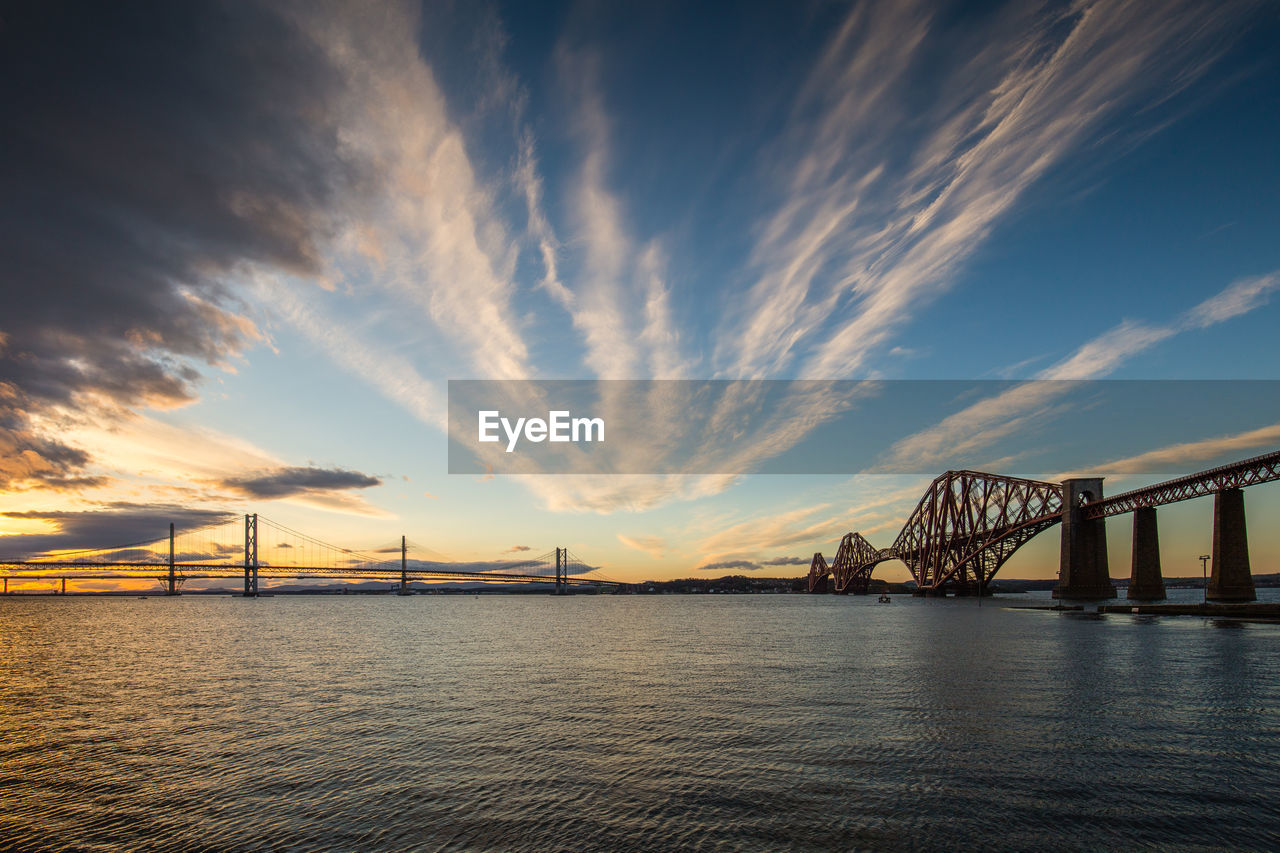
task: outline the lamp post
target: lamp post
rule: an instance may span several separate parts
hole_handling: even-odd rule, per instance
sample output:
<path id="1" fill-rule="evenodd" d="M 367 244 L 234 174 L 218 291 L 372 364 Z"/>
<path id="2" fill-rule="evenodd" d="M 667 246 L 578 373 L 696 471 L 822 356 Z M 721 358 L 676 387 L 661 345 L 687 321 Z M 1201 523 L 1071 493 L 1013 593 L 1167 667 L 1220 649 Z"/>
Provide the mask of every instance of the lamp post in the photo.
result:
<path id="1" fill-rule="evenodd" d="M 1199 558 L 1202 563 L 1202 587 L 1204 595 L 1204 604 L 1207 605 L 1207 561 L 1212 557 L 1209 555 L 1200 555 Z"/>

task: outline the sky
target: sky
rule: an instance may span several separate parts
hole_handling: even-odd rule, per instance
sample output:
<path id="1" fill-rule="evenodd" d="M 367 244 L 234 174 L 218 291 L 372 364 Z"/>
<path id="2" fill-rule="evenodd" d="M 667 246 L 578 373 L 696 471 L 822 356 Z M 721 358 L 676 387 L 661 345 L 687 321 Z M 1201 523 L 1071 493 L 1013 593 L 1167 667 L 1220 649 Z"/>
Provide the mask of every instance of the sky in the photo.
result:
<path id="1" fill-rule="evenodd" d="M 343 547 L 374 549 L 407 535 L 429 558 L 464 565 L 564 546 L 617 581 L 743 573 L 797 577 L 852 529 L 887 547 L 935 473 L 957 466 L 958 447 L 997 473 L 1022 474 L 1009 434 L 1031 442 L 1063 402 L 1051 382 L 991 394 L 896 436 L 882 464 L 832 474 L 449 474 L 448 380 L 630 379 L 635 380 L 1269 380 L 1280 378 L 1280 148 L 1280 9 L 1273 2 L 370 3 L 4 3 L 0 8 L 0 187 L 0 556 L 128 542 L 250 511 Z M 1108 494 L 1154 481 L 1149 464 L 1184 473 L 1280 447 L 1280 420 L 1272 409 L 1226 406 L 1209 416 L 1163 419 L 1143 447 L 1094 446 L 1078 469 L 1106 476 Z M 1195 574 L 1212 529 L 1204 500 L 1161 510 L 1165 574 Z M 1027 544 L 1001 574 L 1045 578 L 1056 575 L 1056 533 Z M 1280 533 L 1255 522 L 1250 541 L 1255 573 L 1280 567 Z M 742 458 L 768 459 L 794 438 L 767 430 L 737 437 Z M 1277 517 L 1280 490 L 1264 486 L 1246 493 L 1250 518 Z M 1109 521 L 1113 576 L 1126 574 L 1128 519 Z M 660 448 L 678 412 L 630 411 Z M 903 581 L 907 568 L 887 562 L 875 576 Z"/>

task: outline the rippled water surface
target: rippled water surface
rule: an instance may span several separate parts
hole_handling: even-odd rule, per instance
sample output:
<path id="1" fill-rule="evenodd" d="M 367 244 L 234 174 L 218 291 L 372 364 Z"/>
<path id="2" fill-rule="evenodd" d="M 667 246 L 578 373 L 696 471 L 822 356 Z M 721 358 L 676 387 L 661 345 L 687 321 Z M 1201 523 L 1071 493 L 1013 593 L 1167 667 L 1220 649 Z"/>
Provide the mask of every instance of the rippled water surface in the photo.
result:
<path id="1" fill-rule="evenodd" d="M 534 596 L 63 598 L 0 598 L 0 847 L 24 850 L 812 850 L 869 848 L 1192 849 L 1280 848 L 1280 626 L 1185 618 L 1071 615 L 953 601 L 764 595 L 756 596 Z"/>

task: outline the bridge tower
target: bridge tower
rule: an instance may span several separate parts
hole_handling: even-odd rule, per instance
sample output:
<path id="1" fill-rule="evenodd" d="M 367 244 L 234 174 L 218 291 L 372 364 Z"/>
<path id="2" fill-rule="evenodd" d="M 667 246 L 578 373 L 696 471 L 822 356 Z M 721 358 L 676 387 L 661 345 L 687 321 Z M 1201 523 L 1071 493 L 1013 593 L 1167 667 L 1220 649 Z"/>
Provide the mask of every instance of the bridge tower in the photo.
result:
<path id="1" fill-rule="evenodd" d="M 169 552 L 168 565 L 167 588 L 166 595 L 172 596 L 179 594 L 177 590 L 177 581 L 175 569 L 175 524 L 171 522 L 169 526 Z"/>
<path id="2" fill-rule="evenodd" d="M 1256 600 L 1256 592 L 1251 573 L 1248 550 L 1246 523 L 1242 488 L 1228 488 L 1215 492 L 1212 547 L 1212 572 L 1206 596 L 1210 600 L 1221 602 L 1247 602 Z"/>
<path id="3" fill-rule="evenodd" d="M 407 538 L 402 534 L 401 561 L 401 568 L 400 585 L 397 595 L 410 595 L 412 594 L 408 587 L 407 572 Z"/>
<path id="4" fill-rule="evenodd" d="M 244 576 L 244 597 L 256 597 L 258 593 L 258 514 L 245 514 Z"/>
<path id="5" fill-rule="evenodd" d="M 555 558 L 556 562 L 555 569 L 556 573 L 555 578 L 555 594 L 559 595 L 565 593 L 562 584 L 562 553 L 561 548 L 557 546 L 555 550 Z"/>
<path id="6" fill-rule="evenodd" d="M 1052 592 L 1053 598 L 1084 600 L 1098 600 L 1116 597 L 1116 590 L 1110 579 L 1105 524 L 1104 518 L 1089 519 L 1084 516 L 1083 507 L 1103 499 L 1103 478 L 1075 478 L 1062 482 L 1063 499 L 1059 583 Z"/>

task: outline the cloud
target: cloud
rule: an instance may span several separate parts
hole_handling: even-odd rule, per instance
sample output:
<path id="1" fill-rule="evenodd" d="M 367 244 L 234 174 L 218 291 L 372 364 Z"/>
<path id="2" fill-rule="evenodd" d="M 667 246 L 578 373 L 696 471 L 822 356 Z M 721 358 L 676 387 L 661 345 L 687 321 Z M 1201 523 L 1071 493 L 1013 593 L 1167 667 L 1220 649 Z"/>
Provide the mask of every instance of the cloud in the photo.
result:
<path id="1" fill-rule="evenodd" d="M 1201 303 L 1186 314 L 1183 320 L 1183 326 L 1204 328 L 1250 312 L 1265 304 L 1273 292 L 1280 288 L 1280 270 L 1262 276 L 1240 279 L 1220 293 Z"/>
<path id="2" fill-rule="evenodd" d="M 645 377 L 670 379 L 686 377 L 693 362 L 682 353 L 680 336 L 671 312 L 669 288 L 666 283 L 666 258 L 659 240 L 639 240 L 631 233 L 624 205 L 608 179 L 613 163 L 611 122 L 599 84 L 601 58 L 593 52 L 561 45 L 556 57 L 561 80 L 575 106 L 571 127 L 581 151 L 581 162 L 569 196 L 575 227 L 573 244 L 581 247 L 581 273 L 573 287 L 551 282 L 552 265 L 543 284 L 570 314 L 575 328 L 582 334 L 587 352 L 584 367 L 603 379 L 617 379 Z M 532 223 L 546 258 L 550 242 L 539 216 Z M 526 197 L 534 198 L 539 187 L 526 176 Z"/>
<path id="3" fill-rule="evenodd" d="M 514 545 L 504 551 L 503 553 L 526 552 L 532 550 L 532 547 L 527 545 Z"/>
<path id="4" fill-rule="evenodd" d="M 315 304 L 314 293 L 306 294 L 282 279 L 262 276 L 257 281 L 259 290 L 281 316 L 326 352 L 337 365 L 348 373 L 369 383 L 388 399 L 425 424 L 445 430 L 447 426 L 445 397 L 435 385 L 424 377 L 409 359 L 352 331 L 349 323 L 336 320 Z"/>
<path id="5" fill-rule="evenodd" d="M 332 469 L 309 467 L 283 467 L 221 480 L 218 485 L 251 498 L 275 499 L 318 492 L 322 493 L 340 490 L 368 488 L 381 485 L 381 479 L 358 472 L 339 468 Z"/>
<path id="6" fill-rule="evenodd" d="M 168 500 L 224 506 L 243 502 L 248 496 L 243 489 L 225 487 L 224 481 L 252 480 L 266 473 L 287 469 L 287 463 L 247 441 L 202 426 L 171 424 L 155 417 L 134 413 L 128 413 L 104 423 L 87 416 L 59 423 L 61 434 L 76 444 L 91 448 L 98 464 L 112 476 L 110 489 L 94 494 L 99 499 L 133 497 L 144 491 L 149 501 Z M 345 493 L 330 491 L 305 491 L 281 499 L 289 502 L 330 511 L 369 517 L 389 517 L 349 490 Z M 90 494 L 82 487 L 82 496 Z"/>
<path id="7" fill-rule="evenodd" d="M 151 563 L 159 565 L 167 564 L 168 558 L 167 541 L 161 541 L 156 549 L 140 548 L 130 548 L 111 551 L 104 555 L 97 552 L 84 555 L 85 560 L 105 559 L 114 562 L 128 562 Z M 233 563 L 243 558 L 243 545 L 222 545 L 215 543 L 204 550 L 192 551 L 175 551 L 174 558 L 176 563 L 204 563 L 217 562 L 222 564 Z"/>
<path id="8" fill-rule="evenodd" d="M 1241 279 L 1165 324 L 1151 324 L 1128 320 L 1079 346 L 1073 353 L 1037 374 L 1036 381 L 1017 385 L 974 404 L 928 428 L 898 440 L 872 472 L 893 472 L 906 463 L 917 466 L 928 463 L 946 466 L 954 458 L 997 445 L 1004 437 L 1033 430 L 1057 413 L 1059 401 L 1076 387 L 1074 380 L 1098 379 L 1111 374 L 1130 358 L 1180 334 L 1199 330 L 1240 316 L 1265 304 L 1267 294 L 1280 286 L 1280 271 L 1262 277 Z"/>
<path id="9" fill-rule="evenodd" d="M 765 566 L 810 565 L 811 558 L 797 556 L 793 557 L 784 556 L 762 561 L 760 565 Z"/>
<path id="10" fill-rule="evenodd" d="M 568 475 L 527 475 L 519 477 L 519 483 L 533 494 L 546 510 L 554 512 L 591 512 L 603 514 L 646 511 L 673 501 L 692 500 L 720 493 L 740 479 L 735 475 L 585 475 L 572 474 Z"/>
<path id="11" fill-rule="evenodd" d="M 89 453 L 53 437 L 33 425 L 27 411 L 32 405 L 14 384 L 0 382 L 0 489 L 13 490 L 38 487 L 48 489 L 74 491 L 104 484 L 107 478 L 96 476 L 84 476 L 77 474 L 89 461 Z"/>
<path id="12" fill-rule="evenodd" d="M 777 192 L 752 236 L 748 294 L 733 291 L 717 336 L 685 328 L 673 310 L 668 239 L 639 230 L 618 184 L 625 167 L 598 60 L 591 52 L 563 47 L 555 59 L 573 108 L 567 130 L 579 155 L 562 199 L 540 173 L 538 142 L 523 115 L 521 82 L 501 66 L 502 27 L 490 19 L 478 106 L 446 97 L 417 40 L 424 24 L 412 6 L 238 4 L 231 10 L 183 4 L 138 14 L 94 9 L 72 18 L 49 6 L 6 15 L 0 79 L 13 130 L 0 211 L 14 226 L 1 235 L 7 303 L 25 306 L 21 329 L 0 317 L 0 488 L 88 488 L 108 481 L 90 467 L 104 448 L 60 427 L 69 408 L 109 421 L 123 407 L 175 407 L 194 399 L 206 368 L 232 365 L 281 318 L 423 423 L 444 425 L 442 395 L 427 370 L 525 379 L 537 370 L 539 308 L 568 312 L 581 339 L 584 367 L 601 375 L 685 376 L 697 362 L 683 353 L 688 341 L 712 340 L 718 370 L 738 377 L 795 369 L 808 375 L 853 373 L 911 311 L 939 291 L 1032 182 L 1084 144 L 1109 116 L 1193 81 L 1214 51 L 1198 50 L 1224 28 L 1185 4 L 1148 16 L 1135 4 L 1099 2 L 1030 13 L 1014 5 L 1004 12 L 989 50 L 950 49 L 926 3 L 857 4 L 833 34 L 796 102 L 763 179 Z M 520 478 L 546 508 L 567 511 L 634 511 L 718 493 L 736 477 Z M 250 458 L 201 474 L 242 496 L 293 488 L 262 473 L 288 465 Z M 515 146 L 509 169 L 491 168 L 467 112 L 509 111 Z M 1265 301 L 1276 283 L 1258 280 L 1199 310 L 1193 322 L 1211 322 Z M 1134 324 L 1081 358 L 1119 358 L 1168 331 Z M 288 491 L 311 505 L 358 510 L 350 486 Z M 950 70 L 932 96 L 908 98 L 926 57 Z M 517 272 L 527 248 L 541 264 L 540 280 L 522 288 Z M 757 444 L 783 448 L 790 435 L 780 426 Z M 555 346 L 576 355 L 577 349 L 556 320 Z M 523 229 L 512 225 L 509 202 L 525 209 Z M 1194 58 L 1172 74 L 1169 56 Z"/>
<path id="13" fill-rule="evenodd" d="M 627 547 L 647 554 L 656 559 L 663 559 L 668 544 L 661 537 L 653 536 L 640 536 L 634 537 L 621 534 L 617 534 L 617 538 L 620 543 Z"/>
<path id="14" fill-rule="evenodd" d="M 1165 101 L 1201 77 L 1230 42 L 1229 26 L 1248 11 L 1242 3 L 1205 8 L 1189 2 L 1164 4 L 1156 15 L 1143 2 L 1078 2 L 1066 8 L 1010 4 L 983 22 L 981 45 L 941 23 L 930 4 L 909 2 L 854 5 L 815 63 L 807 83 L 796 99 L 783 142 L 765 155 L 776 166 L 765 173 L 778 187 L 775 209 L 760 221 L 748 271 L 755 281 L 745 294 L 735 293 L 717 337 L 716 365 L 724 375 L 752 377 L 792 370 L 814 378 L 841 378 L 863 371 L 868 357 L 915 312 L 948 288 L 965 262 L 1038 179 L 1073 156 L 1125 114 Z M 935 87 L 921 88 L 918 73 L 927 61 Z"/>
<path id="15" fill-rule="evenodd" d="M 1280 423 L 1233 434 L 1173 444 L 1134 456 L 1091 465 L 1088 474 L 1093 477 L 1100 473 L 1116 476 L 1139 473 L 1166 468 L 1185 470 L 1191 466 L 1219 460 L 1226 456 L 1236 456 L 1249 451 L 1273 449 L 1280 444 Z M 1053 477 L 1054 482 L 1087 472 L 1063 472 Z"/>
<path id="16" fill-rule="evenodd" d="M 711 337 L 716 375 L 738 378 L 790 373 L 823 378 L 852 376 L 909 316 L 951 285 L 964 263 L 1037 180 L 1123 121 L 1124 111 L 1154 106 L 1197 80 L 1228 44 L 1224 28 L 1241 10 L 1233 4 L 1212 16 L 1186 2 L 1151 16 L 1136 2 L 1083 2 L 1066 9 L 1009 5 L 983 24 L 980 46 L 944 26 L 928 4 L 905 2 L 853 6 L 818 57 L 793 106 L 780 142 L 766 152 L 765 185 L 776 189 L 773 207 L 757 222 L 745 271 L 753 285 L 731 291 L 720 307 L 723 318 Z M 521 147 L 520 167 L 532 234 L 544 257 L 544 289 L 571 315 L 587 349 L 587 365 L 600 376 L 684 375 L 695 362 L 679 355 L 680 334 L 671 314 L 662 244 L 633 234 L 623 201 L 610 184 L 614 158 L 599 55 L 562 44 L 555 59 L 574 108 L 570 126 L 583 153 L 567 199 L 576 227 L 562 244 L 541 212 L 543 192 L 531 143 Z M 690 483 L 671 480 L 606 484 L 521 478 L 547 508 L 597 511 L 636 510 L 687 497 Z M 1103 370 L 1177 333 L 1165 327 L 1127 323 L 1055 368 L 1055 379 Z M 1232 302 L 1203 307 L 1205 317 L 1264 299 L 1271 285 L 1264 282 L 1238 292 Z M 566 247 L 580 252 L 582 272 L 577 281 L 562 256 Z M 920 87 L 920 68 L 927 62 L 937 87 Z M 995 438 L 994 426 L 969 438 L 974 445 Z M 807 426 L 821 424 L 825 410 L 813 405 Z M 759 437 L 758 446 L 786 447 Z"/>
<path id="17" fill-rule="evenodd" d="M 698 571 L 737 570 L 755 571 L 761 568 L 760 564 L 751 561 L 743 560 L 730 560 L 706 564 L 696 567 Z"/>
<path id="18" fill-rule="evenodd" d="M 517 315 L 514 302 L 521 289 L 515 272 L 522 241 L 505 219 L 502 192 L 506 180 L 513 180 L 524 193 L 529 212 L 528 236 L 543 246 L 549 292 L 557 287 L 555 234 L 543 212 L 533 135 L 521 118 L 523 91 L 518 79 L 501 66 L 501 49 L 507 38 L 492 13 L 480 14 L 477 92 L 451 112 L 433 68 L 419 51 L 420 11 L 397 3 L 372 16 L 357 6 L 312 8 L 298 19 L 300 28 L 333 63 L 344 82 L 344 95 L 334 107 L 345 147 L 357 161 L 377 166 L 368 193 L 342 203 L 343 226 L 322 249 L 323 284 L 332 294 L 319 293 L 307 279 L 278 274 L 257 276 L 256 289 L 286 322 L 302 332 L 338 365 L 426 424 L 445 429 L 445 399 L 439 382 L 424 376 L 427 364 L 433 373 L 498 378 L 526 378 L 534 373 L 524 335 L 525 318 Z M 468 108 L 480 114 L 506 110 L 518 129 L 519 163 L 515 176 L 485 177 L 466 133 Z M 411 357 L 402 345 L 406 337 L 417 338 Z M 428 14 L 448 16 L 447 10 L 427 7 Z"/>
<path id="19" fill-rule="evenodd" d="M 1105 134 L 1124 127 L 1127 113 L 1156 106 L 1199 79 L 1230 44 L 1229 27 L 1246 9 L 1230 3 L 1210 13 L 1192 3 L 1170 3 L 1154 16 L 1140 3 L 1103 1 L 1054 8 L 1009 4 L 967 34 L 945 25 L 929 3 L 871 3 L 854 5 L 819 55 L 794 103 L 781 141 L 763 154 L 762 177 L 777 191 L 772 208 L 756 223 L 746 270 L 751 287 L 732 290 L 719 306 L 723 319 L 712 336 L 716 374 L 736 378 L 790 373 L 821 378 L 853 376 L 912 314 L 950 286 L 969 257 L 1016 208 L 1029 187 Z M 587 345 L 590 366 L 601 376 L 629 376 L 657 365 L 646 345 L 671 329 L 659 262 L 654 315 L 637 310 L 637 239 L 629 231 L 625 207 L 610 186 L 611 132 L 597 55 L 563 46 L 556 58 L 575 108 L 572 127 L 584 151 L 570 201 L 580 227 L 566 245 L 583 247 L 584 279 L 560 296 Z M 1098 374 L 1176 333 L 1176 329 L 1129 322 L 1055 369 L 1053 379 Z M 649 483 L 616 488 L 613 494 L 587 497 L 568 483 L 527 480 L 547 506 L 605 511 L 650 506 L 680 497 L 670 482 L 663 496 Z M 1273 284 L 1260 282 L 1202 310 L 1206 317 L 1262 301 Z M 967 439 L 976 446 L 1022 426 L 1037 412 L 1034 404 L 1014 413 L 1025 421 L 989 425 Z M 936 86 L 921 87 L 921 69 L 927 64 Z M 964 433 L 948 429 L 946 442 Z"/>
<path id="20" fill-rule="evenodd" d="M 808 566 L 810 559 L 798 557 L 780 557 L 759 562 L 743 559 L 726 560 L 708 563 L 695 567 L 699 571 L 719 571 L 732 570 L 755 571 L 770 567 L 800 565 Z"/>
<path id="21" fill-rule="evenodd" d="M 262 335 L 229 281 L 243 270 L 261 266 L 307 277 L 320 271 L 318 242 L 333 231 L 332 200 L 361 193 L 369 165 L 346 157 L 333 108 L 345 86 L 332 61 L 298 30 L 289 11 L 271 4 L 241 3 L 230 6 L 183 3 L 141 8 L 31 4 L 6 12 L 0 63 L 0 97 L 6 105 L 6 156 L 1 160 L 0 255 L 7 260 L 0 291 L 6 304 L 23 308 L 0 317 L 0 387 L 5 388 L 6 414 L 0 421 L 0 488 L 36 482 L 64 488 L 93 483 L 75 477 L 91 460 L 87 451 L 64 444 L 32 418 L 69 407 L 106 416 L 122 407 L 180 405 L 194 399 L 201 366 L 224 365 Z"/>
<path id="22" fill-rule="evenodd" d="M 1037 378 L 1044 380 L 1067 380 L 1090 379 L 1108 375 L 1130 358 L 1177 334 L 1178 330 L 1175 326 L 1152 326 L 1130 321 L 1125 321 L 1114 328 L 1080 346 L 1071 356 L 1039 373 Z"/>
<path id="23" fill-rule="evenodd" d="M 708 564 L 722 563 L 743 560 L 765 566 L 790 565 L 789 559 L 807 565 L 810 559 L 782 557 L 762 561 L 758 555 L 788 548 L 822 550 L 832 553 L 841 536 L 846 532 L 857 531 L 868 537 L 881 533 L 895 535 L 924 491 L 928 481 L 922 478 L 881 477 L 877 478 L 856 478 L 841 485 L 831 493 L 840 496 L 853 487 L 859 496 L 852 504 L 828 500 L 780 512 L 772 511 L 745 518 L 735 523 L 717 519 L 712 530 L 701 538 L 694 547 Z"/>
<path id="24" fill-rule="evenodd" d="M 544 271 L 539 284 L 554 300 L 567 310 L 572 311 L 575 305 L 575 296 L 559 278 L 559 260 L 560 244 L 543 208 L 544 184 L 538 169 L 535 141 L 532 132 L 526 129 L 520 136 L 516 181 L 525 201 L 529 235 L 537 244 Z"/>
<path id="25" fill-rule="evenodd" d="M 45 522 L 52 532 L 14 534 L 0 537 L 0 554 L 9 559 L 20 559 L 52 550 L 74 550 L 105 547 L 168 538 L 168 523 L 174 523 L 179 532 L 238 521 L 240 516 L 232 512 L 158 504 L 135 504 L 124 502 L 115 502 L 94 510 L 66 511 L 18 511 L 0 512 L 0 517 L 16 520 Z"/>
<path id="26" fill-rule="evenodd" d="M 330 276 L 353 288 L 374 287 L 424 315 L 454 346 L 441 352 L 462 354 L 468 372 L 492 378 L 523 378 L 532 374 L 528 348 L 512 305 L 517 288 L 514 277 L 518 246 L 496 204 L 495 193 L 478 173 L 461 127 L 453 121 L 433 70 L 421 57 L 417 38 L 421 23 L 417 9 L 395 4 L 372 15 L 357 5 L 301 17 L 300 25 L 331 60 L 345 81 L 345 96 L 335 111 L 343 129 L 342 143 L 359 161 L 377 165 L 378 184 L 368 204 L 346 206 L 349 222 L 326 261 Z M 488 79 L 500 81 L 506 99 L 516 90 L 504 75 L 492 72 Z"/>

